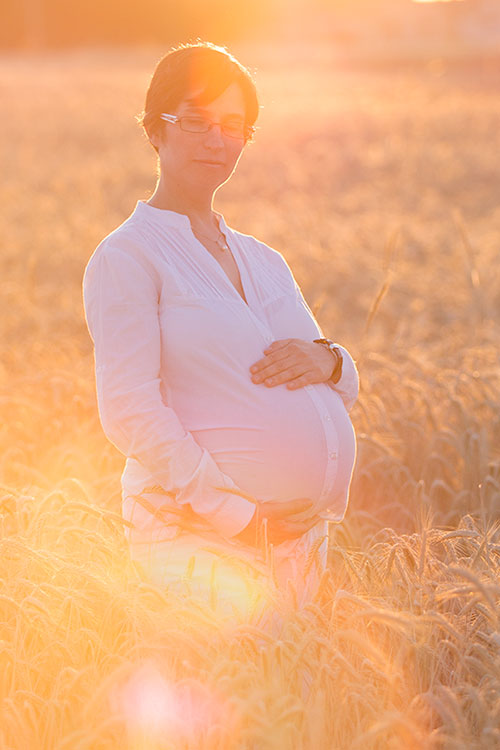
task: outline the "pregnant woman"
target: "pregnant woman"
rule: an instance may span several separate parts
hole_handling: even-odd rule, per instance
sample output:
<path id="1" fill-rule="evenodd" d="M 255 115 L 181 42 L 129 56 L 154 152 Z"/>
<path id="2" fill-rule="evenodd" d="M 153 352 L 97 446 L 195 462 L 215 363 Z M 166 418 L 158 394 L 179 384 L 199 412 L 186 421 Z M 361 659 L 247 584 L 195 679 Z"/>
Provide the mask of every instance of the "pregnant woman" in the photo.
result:
<path id="1" fill-rule="evenodd" d="M 300 597 L 309 596 L 326 564 L 328 521 L 340 522 L 344 518 L 356 450 L 355 435 L 348 414 L 358 395 L 358 373 L 348 350 L 324 337 L 283 255 L 252 236 L 230 228 L 213 206 L 215 192 L 230 179 L 246 145 L 252 140 L 259 108 L 253 76 L 226 49 L 204 41 L 174 47 L 159 62 L 149 85 L 141 124 L 158 157 L 157 189 L 147 201 L 139 200 L 131 215 L 101 241 L 88 262 L 83 281 L 85 316 L 94 345 L 99 416 L 106 436 L 127 458 L 122 477 L 122 509 L 130 554 L 156 583 L 167 585 L 188 581 L 191 591 L 206 592 L 236 606 L 253 601 L 252 585 L 264 581 L 285 589 L 289 578 Z"/>

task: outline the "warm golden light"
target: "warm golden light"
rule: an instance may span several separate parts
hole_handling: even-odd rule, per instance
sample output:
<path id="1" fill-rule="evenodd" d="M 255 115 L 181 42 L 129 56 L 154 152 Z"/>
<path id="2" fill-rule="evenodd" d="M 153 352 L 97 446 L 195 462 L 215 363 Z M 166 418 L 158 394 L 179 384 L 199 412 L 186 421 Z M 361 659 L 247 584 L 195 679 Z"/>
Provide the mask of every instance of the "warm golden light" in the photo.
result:
<path id="1" fill-rule="evenodd" d="M 152 558 L 146 553 L 142 558 L 151 579 L 159 584 L 194 596 L 207 603 L 224 618 L 228 616 L 230 622 L 242 621 L 271 606 L 273 601 L 273 590 L 270 583 L 260 571 L 235 557 L 225 556 L 217 549 L 211 551 L 209 546 L 203 549 L 195 551 L 187 545 L 183 548 L 179 543 L 173 553 L 169 548 L 155 550 Z"/>
<path id="2" fill-rule="evenodd" d="M 179 3 L 97 2 L 26 0 L 6 5 L 0 36 L 19 45 L 0 54 L 1 95 L 6 115 L 0 118 L 1 198 L 0 339 L 0 748 L 12 750 L 318 750 L 342 747 L 360 750 L 500 747 L 499 711 L 500 403 L 499 125 L 499 3 L 495 0 L 294 0 L 211 3 L 194 0 Z M 197 36 L 225 45 L 255 71 L 262 106 L 256 140 L 214 202 L 231 226 L 278 249 L 290 264 L 327 336 L 343 338 L 358 364 L 362 387 L 351 417 L 360 441 L 350 503 L 344 521 L 331 524 L 327 564 L 314 597 L 304 603 L 298 586 L 287 586 L 287 574 L 277 583 L 209 547 L 196 556 L 189 545 L 133 558 L 126 539 L 120 482 L 125 457 L 105 438 L 99 420 L 92 347 L 82 314 L 82 271 L 98 242 L 154 191 L 156 159 L 135 122 L 155 63 L 170 45 Z M 297 578 L 315 559 L 290 560 L 290 578 Z M 233 39 L 230 32 L 247 28 L 247 10 L 254 22 L 254 37 Z M 269 17 L 278 7 L 276 32 L 269 33 Z M 282 298 L 267 302 L 279 311 Z"/>
<path id="3" fill-rule="evenodd" d="M 145 742 L 160 743 L 161 747 L 179 746 L 186 741 L 195 745 L 215 726 L 229 726 L 235 722 L 228 704 L 196 680 L 192 679 L 176 680 L 167 679 L 152 659 L 147 659 L 136 666 L 132 673 L 121 686 L 115 687 L 110 696 L 109 704 L 112 711 L 123 716 L 128 736 L 128 750 L 143 750 Z"/>

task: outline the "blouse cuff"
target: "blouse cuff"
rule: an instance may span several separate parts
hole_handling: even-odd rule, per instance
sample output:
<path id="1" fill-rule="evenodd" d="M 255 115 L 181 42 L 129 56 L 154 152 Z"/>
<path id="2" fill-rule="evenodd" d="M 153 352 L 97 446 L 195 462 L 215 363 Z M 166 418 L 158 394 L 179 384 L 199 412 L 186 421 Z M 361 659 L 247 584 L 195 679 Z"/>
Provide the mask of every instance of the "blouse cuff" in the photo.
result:
<path id="1" fill-rule="evenodd" d="M 335 346 L 339 348 L 343 358 L 342 375 L 336 384 L 330 377 L 326 382 L 332 389 L 338 392 L 341 396 L 347 411 L 350 411 L 357 399 L 359 392 L 359 376 L 355 362 L 347 350 L 335 341 Z"/>
<path id="2" fill-rule="evenodd" d="M 228 494 L 227 498 L 222 502 L 217 511 L 211 518 L 212 523 L 217 529 L 222 534 L 228 538 L 235 536 L 245 529 L 252 519 L 256 511 L 256 505 L 234 494 Z"/>

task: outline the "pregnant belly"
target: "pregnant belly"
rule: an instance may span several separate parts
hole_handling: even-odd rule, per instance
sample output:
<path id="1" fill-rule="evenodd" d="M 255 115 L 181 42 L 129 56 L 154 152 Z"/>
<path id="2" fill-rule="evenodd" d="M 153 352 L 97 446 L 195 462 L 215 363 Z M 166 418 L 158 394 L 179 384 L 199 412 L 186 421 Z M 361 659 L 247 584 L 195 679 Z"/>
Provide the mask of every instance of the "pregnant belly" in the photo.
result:
<path id="1" fill-rule="evenodd" d="M 221 408 L 222 413 L 232 415 L 225 420 L 215 417 L 217 404 L 214 402 L 214 426 L 200 428 L 193 424 L 190 428 L 197 442 L 209 451 L 222 471 L 233 479 L 240 488 L 260 501 L 272 500 L 286 502 L 294 498 L 307 497 L 315 502 L 314 513 L 321 512 L 346 498 L 355 458 L 355 439 L 352 425 L 340 396 L 324 383 L 294 391 L 287 389 L 285 385 L 268 388 L 264 386 L 252 389 L 252 399 Z"/>

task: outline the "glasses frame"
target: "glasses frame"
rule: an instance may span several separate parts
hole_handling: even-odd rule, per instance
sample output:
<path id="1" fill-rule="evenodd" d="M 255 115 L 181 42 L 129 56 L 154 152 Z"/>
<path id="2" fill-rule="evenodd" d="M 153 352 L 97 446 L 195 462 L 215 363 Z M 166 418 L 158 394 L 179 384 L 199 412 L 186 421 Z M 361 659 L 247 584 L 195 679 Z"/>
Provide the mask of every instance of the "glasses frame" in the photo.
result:
<path id="1" fill-rule="evenodd" d="M 214 125 L 220 125 L 222 133 L 227 137 L 239 140 L 241 138 L 246 141 L 250 140 L 257 130 L 256 126 L 245 125 L 245 132 L 242 137 L 229 134 L 225 131 L 225 124 L 213 122 L 210 118 L 193 115 L 187 115 L 180 117 L 166 113 L 161 113 L 159 118 L 174 124 L 179 122 L 179 126 L 183 132 L 187 132 L 193 134 L 204 134 L 210 131 Z M 208 122 L 210 127 L 205 131 L 189 131 L 182 127 L 182 120 L 187 118 L 192 119 L 202 119 Z"/>

